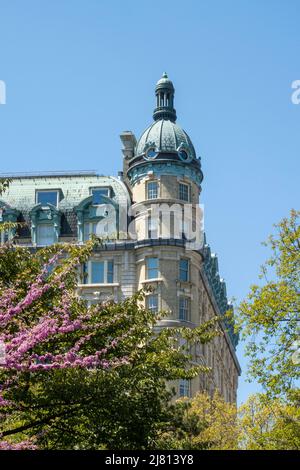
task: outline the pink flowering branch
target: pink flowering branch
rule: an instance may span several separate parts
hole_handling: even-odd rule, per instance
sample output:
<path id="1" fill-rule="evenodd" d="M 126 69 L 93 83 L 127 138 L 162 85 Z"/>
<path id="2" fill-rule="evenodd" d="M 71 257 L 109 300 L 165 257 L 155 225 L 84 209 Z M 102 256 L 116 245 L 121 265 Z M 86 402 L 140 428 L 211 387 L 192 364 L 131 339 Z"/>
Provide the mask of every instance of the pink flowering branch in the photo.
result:
<path id="1" fill-rule="evenodd" d="M 76 278 L 78 266 L 83 262 L 84 256 L 80 254 L 80 249 L 76 247 L 77 252 L 74 256 L 67 251 L 60 250 L 51 257 L 34 277 L 31 283 L 26 280 L 26 274 L 21 273 L 9 286 L 0 284 L 0 409 L 6 413 L 10 410 L 22 411 L 22 402 L 13 402 L 14 391 L 18 389 L 20 381 L 26 384 L 36 377 L 41 377 L 40 372 L 58 369 L 97 369 L 106 371 L 130 364 L 130 354 L 127 346 L 135 336 L 136 325 L 132 324 L 130 310 L 114 308 L 110 302 L 100 305 L 88 307 L 84 300 L 79 298 L 76 292 Z M 30 449 L 36 446 L 30 441 L 23 441 L 17 444 L 2 440 L 0 444 L 0 449 Z M 87 257 L 90 252 L 83 250 Z M 1 355 L 4 349 L 4 359 Z"/>
<path id="2" fill-rule="evenodd" d="M 16 451 L 23 450 L 36 450 L 37 448 L 37 446 L 32 442 L 28 440 L 17 443 L 11 443 L 7 441 L 3 440 L 1 441 L 0 442 L 0 450 L 18 450 Z"/>

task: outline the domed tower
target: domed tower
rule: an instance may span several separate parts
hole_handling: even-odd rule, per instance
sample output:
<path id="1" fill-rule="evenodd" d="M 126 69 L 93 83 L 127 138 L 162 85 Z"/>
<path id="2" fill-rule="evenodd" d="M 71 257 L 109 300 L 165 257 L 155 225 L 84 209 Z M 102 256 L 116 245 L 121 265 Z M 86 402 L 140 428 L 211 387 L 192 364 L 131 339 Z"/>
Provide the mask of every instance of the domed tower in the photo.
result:
<path id="1" fill-rule="evenodd" d="M 136 145 L 132 156 L 129 160 L 127 174 L 133 193 L 133 202 L 140 202 L 148 200 L 145 192 L 141 191 L 140 183 L 150 177 L 155 178 L 160 182 L 157 199 L 171 198 L 175 200 L 181 199 L 178 190 L 178 185 L 173 183 L 181 179 L 192 185 L 188 200 L 190 202 L 198 202 L 203 176 L 201 169 L 200 158 L 197 158 L 193 144 L 187 133 L 176 123 L 177 116 L 174 107 L 174 98 L 175 90 L 172 82 L 165 72 L 161 79 L 157 82 L 155 90 L 156 104 L 153 115 L 154 122 L 143 132 Z M 172 177 L 166 180 L 165 176 Z M 172 182 L 171 187 L 168 185 Z"/>
<path id="2" fill-rule="evenodd" d="M 127 178 L 132 191 L 132 197 L 134 204 L 141 204 L 148 209 L 154 203 L 176 204 L 181 205 L 198 204 L 203 176 L 201 169 L 200 158 L 197 158 L 193 144 L 187 133 L 176 123 L 176 112 L 174 108 L 174 85 L 165 72 L 161 79 L 157 82 L 155 90 L 156 100 L 156 105 L 153 116 L 154 122 L 144 131 L 136 144 L 131 156 L 127 160 Z M 162 219 L 159 223 L 160 227 L 155 227 L 154 220 L 149 223 L 155 233 L 150 237 L 150 230 L 143 220 L 144 212 L 137 210 L 136 227 L 137 236 L 138 240 L 153 238 L 154 234 L 158 238 L 177 238 L 172 226 L 170 231 Z M 175 232 L 179 230 L 175 227 Z"/>
<path id="3" fill-rule="evenodd" d="M 199 250 L 187 249 L 187 222 L 185 208 L 189 206 L 191 225 L 193 224 L 199 201 L 199 196 L 203 177 L 201 169 L 200 158 L 197 158 L 193 144 L 187 133 L 176 123 L 177 116 L 174 107 L 174 85 L 165 72 L 155 87 L 156 105 L 153 115 L 154 120 L 141 135 L 137 142 L 132 134 L 128 132 L 122 134 L 121 138 L 124 144 L 124 176 L 132 192 L 132 213 L 135 224 L 134 230 L 136 239 L 137 273 L 138 288 L 151 283 L 154 292 L 147 298 L 148 308 L 169 311 L 169 315 L 163 321 L 164 325 L 185 324 L 199 324 L 199 309 L 195 302 L 197 297 L 197 286 L 201 257 Z"/>
<path id="4" fill-rule="evenodd" d="M 160 326 L 173 327 L 188 326 L 192 328 L 218 315 L 224 335 L 214 339 L 209 345 L 197 345 L 192 352 L 194 361 L 211 367 L 212 371 L 209 376 L 200 375 L 191 381 L 179 381 L 175 386 L 178 395 L 193 395 L 200 390 L 205 390 L 212 394 L 217 388 L 226 399 L 234 402 L 236 398 L 237 380 L 240 369 L 234 350 L 235 344 L 231 338 L 222 316 L 227 307 L 227 300 L 224 284 L 217 271 L 217 266 L 209 256 L 207 245 L 202 245 L 202 227 L 199 223 L 199 198 L 203 177 L 200 158 L 198 158 L 191 140 L 187 133 L 176 123 L 177 117 L 174 105 L 174 85 L 165 72 L 155 87 L 156 106 L 153 115 L 153 121 L 145 130 L 137 141 L 132 133 L 128 131 L 122 134 L 124 161 L 124 180 L 131 192 L 132 202 L 131 210 L 134 226 L 131 232 L 135 241 L 134 246 L 136 269 L 136 290 L 151 285 L 151 290 L 146 297 L 146 306 L 149 310 L 169 312 L 160 322 Z M 199 237 L 196 244 L 190 243 L 195 235 Z"/>

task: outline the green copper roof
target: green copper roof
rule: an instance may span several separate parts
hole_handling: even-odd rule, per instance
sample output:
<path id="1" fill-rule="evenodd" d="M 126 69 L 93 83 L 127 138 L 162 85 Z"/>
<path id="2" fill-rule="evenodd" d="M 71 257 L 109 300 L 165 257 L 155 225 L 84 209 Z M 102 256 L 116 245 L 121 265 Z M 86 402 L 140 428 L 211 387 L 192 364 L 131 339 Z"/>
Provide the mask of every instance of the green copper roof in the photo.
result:
<path id="1" fill-rule="evenodd" d="M 174 91 L 174 87 L 172 82 L 168 77 L 167 73 L 165 71 L 162 76 L 159 80 L 156 85 L 156 89 L 165 87 L 168 89 L 173 89 Z"/>
<path id="2" fill-rule="evenodd" d="M 178 147 L 183 143 L 189 150 L 192 158 L 196 159 L 195 149 L 187 133 L 179 126 L 175 123 L 169 120 L 163 119 L 156 121 L 145 130 L 138 141 L 136 149 L 136 155 L 140 155 L 144 153 L 145 149 L 148 146 L 152 144 L 156 147 L 159 152 L 177 152 Z"/>
<path id="3" fill-rule="evenodd" d="M 123 182 L 113 177 L 90 174 L 85 175 L 81 173 L 69 175 L 53 175 L 49 177 L 47 173 L 41 173 L 37 176 L 28 174 L 26 177 L 13 177 L 8 189 L 1 195 L 0 200 L 12 207 L 21 210 L 30 210 L 36 203 L 36 190 L 59 190 L 62 196 L 57 208 L 63 211 L 72 209 L 91 194 L 90 188 L 95 187 L 111 187 L 113 192 L 115 201 L 119 203 L 129 201 L 129 196 L 128 191 Z"/>

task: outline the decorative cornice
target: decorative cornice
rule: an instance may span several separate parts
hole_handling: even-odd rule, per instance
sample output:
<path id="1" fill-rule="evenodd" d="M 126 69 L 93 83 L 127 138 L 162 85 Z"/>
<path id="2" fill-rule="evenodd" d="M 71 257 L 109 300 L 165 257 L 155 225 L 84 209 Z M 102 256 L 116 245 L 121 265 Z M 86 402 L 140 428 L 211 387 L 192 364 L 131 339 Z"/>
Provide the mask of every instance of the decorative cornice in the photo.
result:
<path id="1" fill-rule="evenodd" d="M 131 185 L 133 186 L 139 181 L 147 176 L 149 171 L 153 171 L 155 177 L 159 177 L 163 175 L 178 176 L 184 176 L 188 178 L 200 187 L 203 179 L 203 175 L 201 170 L 197 169 L 192 166 L 188 166 L 181 162 L 157 162 L 138 164 L 132 167 L 128 171 L 128 176 L 130 180 Z"/>

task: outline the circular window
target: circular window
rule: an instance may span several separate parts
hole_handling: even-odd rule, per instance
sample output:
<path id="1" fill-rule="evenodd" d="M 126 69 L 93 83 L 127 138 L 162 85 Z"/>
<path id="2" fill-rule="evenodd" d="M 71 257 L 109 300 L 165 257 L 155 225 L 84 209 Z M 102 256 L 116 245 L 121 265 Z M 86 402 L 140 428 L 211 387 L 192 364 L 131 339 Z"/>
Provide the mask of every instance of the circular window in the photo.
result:
<path id="1" fill-rule="evenodd" d="M 186 151 L 185 150 L 181 150 L 179 153 L 180 158 L 183 160 L 188 160 L 189 157 Z"/>
<path id="2" fill-rule="evenodd" d="M 154 148 L 149 148 L 151 149 L 147 150 L 146 154 L 148 158 L 154 158 L 156 156 L 156 152 Z"/>
<path id="3" fill-rule="evenodd" d="M 157 153 L 156 149 L 153 147 L 149 148 L 146 152 L 145 157 L 149 159 L 152 159 L 156 157 Z"/>
<path id="4" fill-rule="evenodd" d="M 181 143 L 177 149 L 178 155 L 181 160 L 186 162 L 190 162 L 191 160 L 191 154 L 189 148 L 183 143 Z"/>

